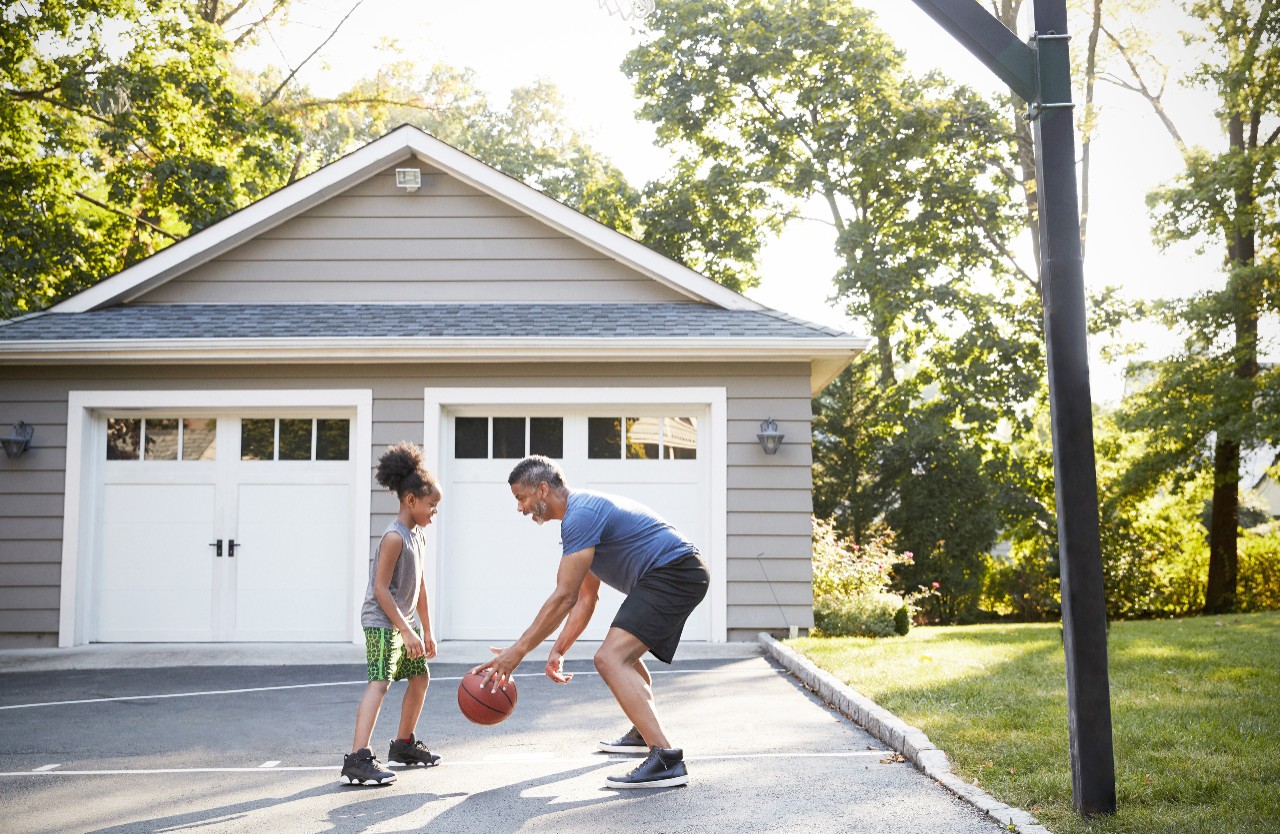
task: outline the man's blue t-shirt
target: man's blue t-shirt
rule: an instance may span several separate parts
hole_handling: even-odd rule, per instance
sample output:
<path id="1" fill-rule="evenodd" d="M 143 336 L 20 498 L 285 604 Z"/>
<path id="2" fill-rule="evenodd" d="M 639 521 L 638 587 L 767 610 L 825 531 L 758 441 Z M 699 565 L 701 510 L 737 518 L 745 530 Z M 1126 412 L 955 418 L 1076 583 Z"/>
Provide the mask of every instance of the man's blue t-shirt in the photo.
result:
<path id="1" fill-rule="evenodd" d="M 650 569 L 665 565 L 696 551 L 695 546 L 654 512 L 643 505 L 624 497 L 584 490 L 571 490 L 561 528 L 563 556 L 594 546 L 595 552 L 590 571 L 604 583 L 624 593 L 629 593 L 640 578 Z"/>

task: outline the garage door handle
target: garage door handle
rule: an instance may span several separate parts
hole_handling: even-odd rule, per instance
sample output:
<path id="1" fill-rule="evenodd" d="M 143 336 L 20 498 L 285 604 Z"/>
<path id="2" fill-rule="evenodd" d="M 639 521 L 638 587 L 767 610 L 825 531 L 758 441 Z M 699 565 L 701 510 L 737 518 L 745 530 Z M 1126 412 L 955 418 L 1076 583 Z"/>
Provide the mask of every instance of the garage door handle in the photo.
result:
<path id="1" fill-rule="evenodd" d="M 221 539 L 220 539 L 215 542 L 209 543 L 209 546 L 214 546 L 216 549 L 216 557 L 223 557 L 223 543 Z"/>
<path id="2" fill-rule="evenodd" d="M 236 543 L 234 539 L 228 539 L 228 558 L 234 558 L 235 556 Z"/>

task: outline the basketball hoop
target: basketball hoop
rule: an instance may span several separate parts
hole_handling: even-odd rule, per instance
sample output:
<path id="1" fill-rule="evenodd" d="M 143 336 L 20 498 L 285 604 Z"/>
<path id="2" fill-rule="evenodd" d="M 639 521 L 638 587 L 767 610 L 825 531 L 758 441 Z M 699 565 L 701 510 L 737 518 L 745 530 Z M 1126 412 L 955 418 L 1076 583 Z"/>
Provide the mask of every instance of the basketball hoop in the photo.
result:
<path id="1" fill-rule="evenodd" d="M 611 16 L 616 15 L 629 22 L 634 18 L 641 20 L 656 12 L 656 0 L 597 0 L 599 7 L 605 9 Z"/>

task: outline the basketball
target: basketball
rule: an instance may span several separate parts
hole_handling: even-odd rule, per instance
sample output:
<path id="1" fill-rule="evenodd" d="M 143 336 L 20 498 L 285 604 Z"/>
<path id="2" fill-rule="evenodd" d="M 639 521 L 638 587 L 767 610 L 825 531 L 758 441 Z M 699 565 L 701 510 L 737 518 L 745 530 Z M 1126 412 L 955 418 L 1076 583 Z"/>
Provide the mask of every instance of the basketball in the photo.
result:
<path id="1" fill-rule="evenodd" d="M 481 682 L 484 676 L 479 673 L 463 675 L 458 688 L 458 704 L 465 717 L 474 723 L 482 725 L 494 725 L 506 719 L 514 710 L 517 699 L 517 690 L 514 680 L 508 680 L 505 690 L 500 688 L 493 692 L 491 682 L 482 689 Z"/>

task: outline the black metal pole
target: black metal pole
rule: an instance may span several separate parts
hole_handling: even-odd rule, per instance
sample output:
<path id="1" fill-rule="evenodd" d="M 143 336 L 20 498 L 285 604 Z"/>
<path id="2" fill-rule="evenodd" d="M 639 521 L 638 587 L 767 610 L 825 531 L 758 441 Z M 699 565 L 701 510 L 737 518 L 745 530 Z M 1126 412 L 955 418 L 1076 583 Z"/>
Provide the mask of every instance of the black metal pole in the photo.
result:
<path id="1" fill-rule="evenodd" d="M 1036 37 L 1030 49 L 976 0 L 913 0 L 1030 105 L 1029 117 L 1034 120 L 1041 255 L 1041 294 L 1044 309 L 1058 524 L 1064 649 L 1066 662 L 1070 748 L 1074 809 L 1083 815 L 1115 812 L 1116 801 L 1107 655 L 1106 611 L 1103 588 L 1082 263 L 1075 166 L 1066 0 L 1034 0 Z"/>
<path id="2" fill-rule="evenodd" d="M 1065 0 L 1034 0 L 1039 93 L 1034 125 L 1041 234 L 1041 288 L 1044 313 L 1059 541 L 1062 610 L 1074 807 L 1079 814 L 1114 813 L 1116 806 L 1112 729 L 1107 661 L 1106 614 L 1102 572 L 1087 344 L 1085 303 L 1077 193 Z"/>

